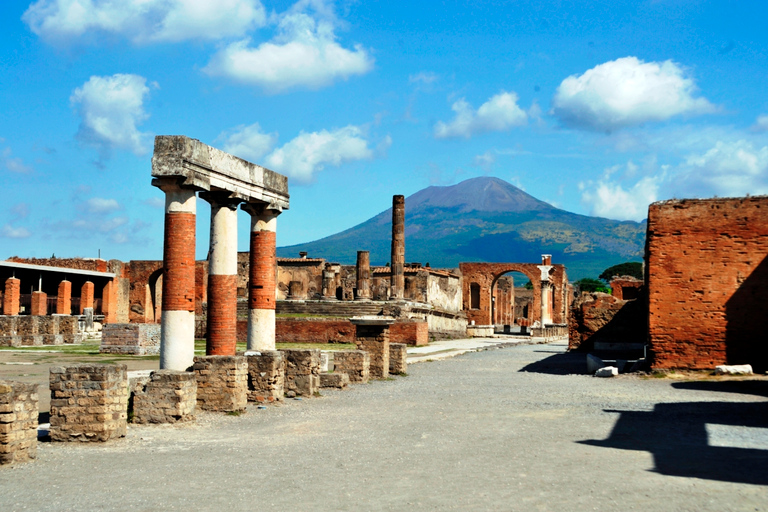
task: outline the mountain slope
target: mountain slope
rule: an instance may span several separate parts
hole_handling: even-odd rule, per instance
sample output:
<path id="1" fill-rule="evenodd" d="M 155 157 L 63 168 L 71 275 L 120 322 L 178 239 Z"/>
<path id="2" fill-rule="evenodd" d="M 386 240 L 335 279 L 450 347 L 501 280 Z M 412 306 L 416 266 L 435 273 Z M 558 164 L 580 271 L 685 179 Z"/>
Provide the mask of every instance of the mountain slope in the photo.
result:
<path id="1" fill-rule="evenodd" d="M 611 265 L 641 258 L 646 230 L 644 222 L 623 222 L 571 213 L 554 207 L 497 178 L 479 177 L 446 187 L 428 187 L 406 198 L 406 261 L 429 262 L 432 267 L 455 267 L 462 261 L 538 262 L 543 253 L 553 254 L 553 262 L 567 265 L 569 278 L 594 277 Z M 313 242 L 278 248 L 278 256 L 296 256 L 299 251 L 307 251 L 311 256 L 348 264 L 354 263 L 357 250 L 370 250 L 372 265 L 382 265 L 390 260 L 391 208 L 362 223 L 342 232 Z"/>

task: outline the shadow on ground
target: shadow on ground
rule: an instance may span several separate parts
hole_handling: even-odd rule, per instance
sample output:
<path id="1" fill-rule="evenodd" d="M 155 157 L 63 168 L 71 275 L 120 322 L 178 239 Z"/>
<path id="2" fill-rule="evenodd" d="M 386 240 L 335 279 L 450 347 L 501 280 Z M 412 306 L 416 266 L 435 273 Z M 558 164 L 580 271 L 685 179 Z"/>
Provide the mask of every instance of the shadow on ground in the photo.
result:
<path id="1" fill-rule="evenodd" d="M 527 372 L 559 375 L 580 374 L 586 374 L 586 356 L 584 353 L 568 352 L 558 352 L 553 355 L 527 365 L 518 371 Z M 551 353 L 553 351 L 546 350 L 538 350 L 534 352 Z"/>
<path id="2" fill-rule="evenodd" d="M 605 411 L 621 414 L 607 440 L 584 440 L 581 444 L 618 449 L 647 451 L 653 454 L 656 472 L 666 475 L 761 485 L 768 485 L 768 402 L 684 402 L 655 404 L 653 411 Z M 768 397 L 768 388 L 765 382 L 753 381 L 733 381 L 729 382 L 690 382 L 673 384 L 674 388 L 751 394 Z"/>

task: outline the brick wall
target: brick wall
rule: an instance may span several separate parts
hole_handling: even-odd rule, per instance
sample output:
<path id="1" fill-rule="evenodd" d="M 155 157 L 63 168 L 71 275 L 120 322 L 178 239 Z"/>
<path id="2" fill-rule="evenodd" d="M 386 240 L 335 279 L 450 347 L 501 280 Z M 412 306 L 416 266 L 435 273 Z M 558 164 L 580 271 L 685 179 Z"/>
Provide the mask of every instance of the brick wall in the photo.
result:
<path id="1" fill-rule="evenodd" d="M 677 200 L 654 203 L 649 208 L 646 248 L 646 266 L 649 300 L 649 333 L 654 368 L 683 368 L 710 369 L 719 364 L 751 363 L 757 372 L 768 370 L 768 343 L 763 320 L 768 294 L 768 197 L 756 197 L 696 200 Z"/>
<path id="2" fill-rule="evenodd" d="M 38 417 L 39 407 L 38 385 L 12 381 L 0 380 L 0 465 L 21 462 L 36 458 Z"/>
<path id="3" fill-rule="evenodd" d="M 635 300 L 626 301 L 605 293 L 588 293 L 584 292 L 573 302 L 568 324 L 569 350 L 576 350 L 588 352 L 593 350 L 595 342 L 628 343 L 638 343 L 645 344 L 647 337 L 647 316 L 646 301 L 644 295 Z"/>

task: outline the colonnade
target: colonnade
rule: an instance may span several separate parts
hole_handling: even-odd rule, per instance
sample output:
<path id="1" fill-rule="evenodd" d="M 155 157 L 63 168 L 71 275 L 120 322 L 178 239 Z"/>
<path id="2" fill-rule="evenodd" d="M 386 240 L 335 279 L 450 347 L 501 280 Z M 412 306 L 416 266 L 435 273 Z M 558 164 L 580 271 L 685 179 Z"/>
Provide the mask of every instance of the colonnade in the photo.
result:
<path id="1" fill-rule="evenodd" d="M 6 280 L 4 289 L 2 315 L 14 316 L 20 314 L 21 280 L 12 276 Z M 72 282 L 65 279 L 59 283 L 57 290 L 55 315 L 72 315 Z M 107 317 L 114 316 L 116 303 L 114 282 L 110 280 L 104 286 L 102 293 L 102 313 Z M 93 282 L 87 280 L 80 289 L 80 296 L 79 315 L 84 314 L 85 310 L 94 308 L 94 294 L 95 286 Z M 32 291 L 30 314 L 34 316 L 46 316 L 48 311 L 47 303 L 48 295 L 40 290 Z"/>

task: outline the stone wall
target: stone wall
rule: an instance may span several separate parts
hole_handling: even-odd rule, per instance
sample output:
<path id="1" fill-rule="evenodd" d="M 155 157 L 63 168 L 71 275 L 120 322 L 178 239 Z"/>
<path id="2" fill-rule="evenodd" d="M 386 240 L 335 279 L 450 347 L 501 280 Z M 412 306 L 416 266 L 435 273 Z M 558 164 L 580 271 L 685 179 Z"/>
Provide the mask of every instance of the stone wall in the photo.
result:
<path id="1" fill-rule="evenodd" d="M 0 465 L 27 461 L 36 458 L 38 417 L 39 411 L 38 385 L 5 380 L 0 380 Z"/>
<path id="2" fill-rule="evenodd" d="M 84 335 L 78 331 L 78 322 L 76 317 L 65 315 L 41 316 L 23 316 L 0 316 L 0 346 L 14 347 L 25 346 L 55 345 L 81 343 Z"/>
<path id="3" fill-rule="evenodd" d="M 370 354 L 370 377 L 376 379 L 386 379 L 389 375 L 389 347 L 390 341 L 389 330 L 389 326 L 371 325 L 357 325 L 356 339 L 355 341 L 359 350 L 364 350 Z"/>
<path id="4" fill-rule="evenodd" d="M 126 366 L 90 363 L 68 366 L 50 367 L 51 404 L 50 408 L 51 440 L 56 441 L 105 441 L 125 436 L 127 427 L 128 386 Z"/>
<path id="5" fill-rule="evenodd" d="M 649 311 L 648 323 L 653 367 L 658 369 L 675 368 L 712 369 L 717 365 L 750 363 L 757 372 L 768 370 L 768 345 L 765 341 L 765 305 L 768 299 L 768 196 L 696 200 L 674 200 L 654 203 L 649 208 L 646 248 L 646 268 Z"/>
<path id="6" fill-rule="evenodd" d="M 300 349 L 285 349 L 280 351 L 284 353 L 285 361 L 285 396 L 289 397 L 300 396 L 312 396 L 319 391 L 320 383 L 320 350 L 316 349 L 298 350 Z"/>
<path id="7" fill-rule="evenodd" d="M 389 348 L 389 373 L 393 375 L 401 375 L 407 373 L 407 345 L 399 343 L 390 343 Z"/>
<path id="8" fill-rule="evenodd" d="M 197 396 L 197 387 L 195 376 L 192 372 L 183 372 L 171 370 L 159 370 L 152 373 L 147 383 L 139 389 L 134 391 L 132 397 L 132 423 L 155 423 L 160 424 L 193 421 L 195 417 L 195 412 Z"/>
<path id="9" fill-rule="evenodd" d="M 282 351 L 262 351 L 258 353 L 247 352 L 245 356 L 248 364 L 248 401 L 255 402 L 269 402 L 282 401 L 284 396 L 285 374 L 286 361 Z"/>
<path id="10" fill-rule="evenodd" d="M 370 378 L 370 356 L 367 351 L 359 350 L 347 350 L 343 351 L 334 351 L 333 357 L 334 373 L 344 373 L 348 375 L 351 383 L 367 383 Z"/>
<path id="11" fill-rule="evenodd" d="M 113 323 L 103 325 L 100 349 L 100 353 L 109 353 L 138 355 L 142 356 L 159 354 L 160 340 L 160 324 L 143 324 Z"/>
<path id="12" fill-rule="evenodd" d="M 302 318 L 276 318 L 276 342 L 281 343 L 353 343 L 355 330 L 354 325 L 346 319 Z"/>
<path id="13" fill-rule="evenodd" d="M 645 344 L 647 339 L 647 313 L 645 297 L 629 301 L 622 300 L 612 295 L 598 292 L 594 293 L 583 292 L 573 302 L 568 326 L 569 344 L 569 350 L 577 350 L 587 352 L 593 351 L 595 342 L 619 343 L 634 343 Z"/>
<path id="14" fill-rule="evenodd" d="M 244 412 L 247 405 L 248 377 L 248 362 L 244 356 L 196 356 L 192 367 L 197 384 L 197 407 L 202 410 L 224 412 Z"/>

